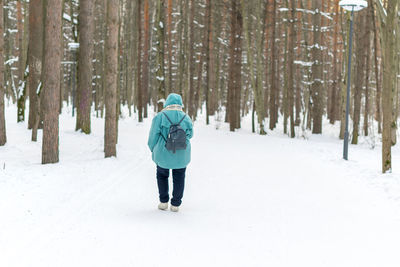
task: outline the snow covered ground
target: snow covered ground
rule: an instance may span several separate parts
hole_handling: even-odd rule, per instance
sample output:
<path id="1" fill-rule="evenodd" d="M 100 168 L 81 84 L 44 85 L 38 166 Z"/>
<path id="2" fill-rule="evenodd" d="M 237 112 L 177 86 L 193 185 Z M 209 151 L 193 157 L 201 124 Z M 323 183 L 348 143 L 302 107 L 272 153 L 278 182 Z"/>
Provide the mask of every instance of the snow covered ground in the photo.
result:
<path id="1" fill-rule="evenodd" d="M 92 122 L 93 133 L 88 136 L 74 131 L 75 120 L 66 112 L 60 117 L 60 164 L 41 165 L 41 142 L 30 143 L 30 133 L 24 124 L 16 124 L 15 107 L 7 107 L 8 144 L 0 149 L 0 266 L 57 266 L 139 266 L 247 266 L 296 267 L 400 267 L 400 148 L 396 146 L 393 152 L 394 170 L 392 174 L 380 175 L 380 144 L 372 151 L 368 145 L 350 146 L 349 162 L 341 160 L 342 142 L 336 138 L 338 128 L 326 126 L 327 135 L 312 136 L 307 140 L 300 138 L 290 139 L 277 131 L 266 136 L 251 135 L 249 119 L 244 121 L 244 129 L 230 134 L 225 124 L 213 121 L 213 125 L 206 126 L 202 117 L 195 124 L 195 134 L 192 144 L 192 162 L 188 167 L 186 189 L 180 213 L 156 210 L 158 199 L 154 166 L 146 144 L 151 120 L 139 124 L 134 117 L 120 120 L 118 158 L 103 159 L 103 120 L 94 118 Z"/>

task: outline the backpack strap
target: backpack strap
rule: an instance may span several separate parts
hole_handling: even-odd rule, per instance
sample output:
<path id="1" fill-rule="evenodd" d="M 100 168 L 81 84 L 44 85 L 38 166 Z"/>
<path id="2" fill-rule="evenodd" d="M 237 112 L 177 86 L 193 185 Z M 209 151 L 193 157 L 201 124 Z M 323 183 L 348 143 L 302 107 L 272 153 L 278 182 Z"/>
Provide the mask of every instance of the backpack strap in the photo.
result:
<path id="1" fill-rule="evenodd" d="M 180 125 L 183 120 L 185 119 L 186 115 L 186 113 L 182 118 L 177 125 Z"/>
<path id="2" fill-rule="evenodd" d="M 172 126 L 173 123 L 170 119 L 165 112 L 162 112 L 162 115 L 163 113 L 171 124 Z"/>
<path id="3" fill-rule="evenodd" d="M 162 112 L 166 117 L 171 124 L 171 125 L 175 125 L 174 124 L 170 119 L 165 112 Z M 180 125 L 182 121 L 183 121 L 186 116 L 186 113 L 179 122 L 180 123 L 175 124 L 178 125 Z"/>
<path id="4" fill-rule="evenodd" d="M 164 135 L 160 133 L 160 136 L 165 140 L 163 141 L 167 142 L 167 139 L 163 136 Z"/>

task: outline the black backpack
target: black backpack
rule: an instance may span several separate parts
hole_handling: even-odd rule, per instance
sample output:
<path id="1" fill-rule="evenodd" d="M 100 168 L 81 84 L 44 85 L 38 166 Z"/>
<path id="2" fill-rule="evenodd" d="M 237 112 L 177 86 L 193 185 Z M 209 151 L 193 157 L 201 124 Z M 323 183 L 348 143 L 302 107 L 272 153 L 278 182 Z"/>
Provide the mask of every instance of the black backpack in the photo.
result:
<path id="1" fill-rule="evenodd" d="M 170 128 L 169 129 L 168 138 L 165 138 L 162 134 L 162 136 L 166 142 L 165 146 L 167 150 L 172 151 L 174 152 L 172 153 L 176 153 L 176 150 L 182 150 L 186 149 L 186 133 L 185 131 L 180 125 L 186 116 L 186 113 L 183 117 L 177 124 L 174 124 L 166 114 L 166 113 L 162 112 L 166 117 L 171 124 Z"/>

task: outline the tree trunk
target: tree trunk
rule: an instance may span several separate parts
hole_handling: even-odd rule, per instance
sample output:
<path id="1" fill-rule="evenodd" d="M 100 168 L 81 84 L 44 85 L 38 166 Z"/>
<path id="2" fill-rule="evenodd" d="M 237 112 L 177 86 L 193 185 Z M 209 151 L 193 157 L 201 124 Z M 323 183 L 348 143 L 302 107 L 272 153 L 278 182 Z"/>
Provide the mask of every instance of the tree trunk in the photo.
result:
<path id="1" fill-rule="evenodd" d="M 338 82 L 338 67 L 339 62 L 338 57 L 338 44 L 339 22 L 339 5 L 337 4 L 335 5 L 334 30 L 334 34 L 333 57 L 334 61 L 333 62 L 333 81 L 331 87 L 331 100 L 330 104 L 329 115 L 330 123 L 333 124 L 335 123 L 339 116 L 339 111 L 338 109 L 339 105 L 338 101 L 339 103 L 340 82 Z"/>
<path id="2" fill-rule="evenodd" d="M 204 71 L 203 64 L 204 66 L 205 57 L 208 52 L 208 40 L 209 36 L 208 35 L 208 23 L 207 21 L 205 24 L 204 31 L 202 28 L 202 34 L 200 38 L 201 42 L 200 52 L 199 59 L 197 79 L 197 86 L 195 91 L 194 100 L 194 114 L 193 118 L 196 119 L 200 103 L 200 97 L 202 92 L 201 87 L 202 89 L 203 79 L 203 69 Z M 205 17 L 205 19 L 208 21 L 209 14 L 209 10 L 206 6 Z M 206 66 L 206 71 L 208 71 L 207 67 Z"/>
<path id="3" fill-rule="evenodd" d="M 287 54 L 288 48 L 288 23 L 282 23 L 282 27 L 284 27 L 284 37 L 283 54 L 282 52 L 283 58 L 283 89 L 282 102 L 283 118 L 283 122 L 284 134 L 287 134 L 287 125 L 289 114 L 288 91 L 289 93 L 288 84 L 288 73 L 287 69 L 288 61 L 288 52 Z M 284 21 L 288 21 L 289 19 L 288 12 L 284 12 L 283 17 Z M 286 6 L 289 10 L 289 5 L 287 0 L 286 1 Z"/>
<path id="4" fill-rule="evenodd" d="M 157 93 L 157 110 L 160 111 L 163 109 L 163 105 L 166 99 L 165 78 L 165 67 L 164 60 L 165 52 L 164 54 L 165 49 L 164 44 L 165 40 L 164 5 L 164 0 L 157 0 L 157 6 L 156 13 L 157 11 L 155 26 L 157 30 L 157 62 L 158 68 L 156 73 L 157 85 L 158 90 Z"/>
<path id="5" fill-rule="evenodd" d="M 398 0 L 388 0 L 386 23 L 383 28 L 383 35 L 384 45 L 383 49 L 384 55 L 383 74 L 384 72 L 382 101 L 383 111 L 383 121 L 382 144 L 382 173 L 390 172 L 392 167 L 391 153 L 392 139 L 391 137 L 393 125 L 392 120 L 392 111 L 394 107 L 393 103 L 394 89 L 394 85 L 396 73 L 395 74 L 396 67 L 395 60 L 396 56 L 395 45 L 395 24 L 398 6 Z"/>
<path id="6" fill-rule="evenodd" d="M 189 37 L 190 41 L 189 48 L 189 55 L 190 59 L 189 60 L 189 94 L 188 109 L 189 115 L 192 119 L 194 115 L 194 90 L 195 92 L 194 84 L 195 62 L 196 61 L 195 56 L 195 50 L 194 45 L 195 47 L 194 33 L 195 29 L 194 26 L 195 16 L 194 18 L 195 12 L 195 1 L 191 1 L 190 6 L 190 23 L 189 28 L 190 32 Z"/>
<path id="7" fill-rule="evenodd" d="M 17 32 L 18 46 L 18 75 L 17 94 L 18 98 L 17 105 L 17 122 L 21 122 L 25 121 L 25 105 L 27 93 L 26 82 L 25 67 L 26 67 L 24 43 L 24 26 L 22 10 L 22 0 L 17 0 L 16 4 L 17 6 L 17 26 L 18 34 Z"/>
<path id="8" fill-rule="evenodd" d="M 364 46 L 365 52 L 364 51 L 365 61 L 365 98 L 364 121 L 363 125 L 364 131 L 364 135 L 368 137 L 368 132 L 369 122 L 368 124 L 370 113 L 370 92 L 369 87 L 370 71 L 371 57 L 370 59 L 371 43 L 371 25 L 373 10 L 371 14 L 371 12 L 372 6 L 369 5 L 367 9 L 365 31 L 365 48 Z"/>
<path id="9" fill-rule="evenodd" d="M 295 108 L 296 112 L 295 119 L 295 126 L 300 126 L 301 120 L 300 115 L 302 108 L 302 102 L 301 89 L 302 78 L 300 70 L 300 66 L 295 66 L 296 68 L 296 93 Z M 301 60 L 302 51 L 301 47 L 302 43 L 301 37 L 302 23 L 302 12 L 297 12 L 297 33 L 296 31 L 297 37 L 297 60 Z M 302 9 L 302 1 L 298 0 L 298 9 Z"/>
<path id="10" fill-rule="evenodd" d="M 374 57 L 376 88 L 376 94 L 375 103 L 376 107 L 375 118 L 378 123 L 378 133 L 382 133 L 382 122 L 381 101 L 381 96 L 382 92 L 380 74 L 381 76 L 380 70 L 380 66 L 378 58 L 378 52 L 380 47 L 378 31 L 377 27 L 377 23 L 374 6 L 373 0 L 369 0 L 369 2 L 371 13 L 374 32 Z"/>
<path id="11" fill-rule="evenodd" d="M 240 128 L 240 110 L 241 88 L 241 76 L 242 54 L 241 44 L 242 28 L 243 19 L 241 14 L 239 5 L 237 5 L 236 0 L 232 0 L 231 3 L 231 32 L 229 68 L 228 89 L 229 94 L 228 99 L 230 131 Z"/>
<path id="12" fill-rule="evenodd" d="M 29 120 L 28 125 L 31 124 L 32 130 L 31 140 L 35 142 L 37 141 L 37 135 L 38 129 L 43 119 L 43 115 L 41 101 L 44 95 L 43 90 L 44 56 L 44 28 L 45 18 L 44 13 L 45 9 L 44 0 L 33 0 L 29 2 L 29 40 L 28 57 L 30 73 L 28 81 L 30 89 L 29 91 L 30 107 Z"/>
<path id="13" fill-rule="evenodd" d="M 208 126 L 209 122 L 209 117 L 212 112 L 211 111 L 210 101 L 209 96 L 212 95 L 212 91 L 213 91 L 212 85 L 214 85 L 213 78 L 215 77 L 213 73 L 214 69 L 214 59 L 213 46 L 212 23 L 212 11 L 211 2 L 210 0 L 206 0 L 206 7 L 208 16 L 206 17 L 207 23 L 207 29 L 206 52 L 206 83 L 207 83 L 205 95 L 206 107 L 206 123 Z"/>
<path id="14" fill-rule="evenodd" d="M 80 2 L 78 31 L 80 44 L 78 56 L 78 72 L 77 95 L 77 108 L 76 131 L 80 130 L 86 134 L 90 134 L 91 130 L 91 121 L 90 117 L 91 113 L 92 93 L 92 76 L 93 68 L 92 64 L 93 52 L 93 43 L 94 31 L 93 16 L 94 0 L 81 0 Z"/>
<path id="15" fill-rule="evenodd" d="M 29 46 L 28 51 L 29 73 L 28 81 L 30 90 L 29 91 L 29 111 L 28 128 L 32 129 L 36 120 L 35 115 L 38 112 L 36 104 L 38 100 L 37 90 L 41 79 L 42 62 L 43 48 L 43 7 L 42 0 L 31 0 L 29 3 Z"/>
<path id="16" fill-rule="evenodd" d="M 117 83 L 118 61 L 118 20 L 119 0 L 107 0 L 107 28 L 106 51 L 105 50 L 106 58 L 106 100 L 105 137 L 104 147 L 105 157 L 116 157 L 117 129 Z"/>
<path id="17" fill-rule="evenodd" d="M 288 101 L 289 107 L 290 127 L 290 137 L 293 138 L 295 137 L 294 107 L 294 72 L 295 64 L 294 66 L 295 40 L 296 36 L 295 27 L 295 23 L 296 1 L 292 0 L 290 2 L 291 6 L 289 6 L 290 12 L 289 38 L 288 64 Z"/>
<path id="18" fill-rule="evenodd" d="M 138 99 L 138 118 L 139 122 L 143 122 L 143 92 L 142 71 L 142 62 L 141 58 L 142 54 L 142 31 L 141 18 L 141 14 L 142 0 L 138 0 L 137 3 L 137 11 L 136 15 L 138 31 L 138 39 L 137 44 L 138 48 L 137 53 L 137 74 L 138 86 L 137 90 L 138 94 L 137 93 Z"/>
<path id="19" fill-rule="evenodd" d="M 173 88 L 172 61 L 173 60 L 172 51 L 173 46 L 172 41 L 172 18 L 173 6 L 173 2 L 172 0 L 168 0 L 167 5 L 167 32 L 168 54 L 168 81 L 167 92 L 170 93 L 175 92 L 175 89 Z"/>
<path id="20" fill-rule="evenodd" d="M 144 0 L 144 37 L 143 58 L 142 83 L 143 89 L 143 96 L 144 114 L 144 118 L 148 118 L 148 111 L 147 106 L 149 102 L 148 90 L 149 86 L 149 57 L 150 35 L 150 30 L 149 9 L 149 0 Z"/>
<path id="21" fill-rule="evenodd" d="M 59 162 L 59 122 L 60 72 L 62 48 L 61 45 L 62 6 L 63 0 L 45 0 L 44 2 L 46 9 L 45 13 L 46 17 L 45 24 L 44 50 L 45 52 L 43 70 L 43 88 L 44 92 L 43 115 L 44 113 L 43 126 L 42 159 L 42 164 L 53 163 Z"/>
<path id="22" fill-rule="evenodd" d="M 262 54 L 263 44 L 262 42 L 263 38 L 263 34 L 259 23 L 257 23 L 254 34 L 256 35 L 255 39 L 257 54 L 255 55 L 256 59 L 256 74 L 254 71 L 254 58 L 253 54 L 252 45 L 251 31 L 249 28 L 249 22 L 250 18 L 248 10 L 249 9 L 247 1 L 241 0 L 242 9 L 243 17 L 243 30 L 246 43 L 247 53 L 247 64 L 249 72 L 250 85 L 253 91 L 254 99 L 254 108 L 257 113 L 258 122 L 260 130 L 260 134 L 262 135 L 266 134 L 264 127 L 264 120 L 265 116 L 264 105 L 264 98 L 262 82 Z M 257 1 L 257 11 L 256 16 L 257 20 L 261 20 L 262 5 L 262 1 Z M 266 20 L 267 26 L 268 16 Z"/>
<path id="23" fill-rule="evenodd" d="M 356 44 L 356 67 L 354 85 L 354 98 L 353 121 L 353 131 L 351 144 L 357 144 L 358 142 L 359 131 L 361 108 L 362 90 L 364 83 L 365 56 L 365 27 L 366 9 L 358 13 L 354 24 L 357 25 L 355 30 Z"/>
<path id="24" fill-rule="evenodd" d="M 268 13 L 272 16 L 271 26 L 272 30 L 271 39 L 271 44 L 270 77 L 270 86 L 269 109 L 269 117 L 270 121 L 269 126 L 270 130 L 273 130 L 276 126 L 277 121 L 278 117 L 277 110 L 278 110 L 277 105 L 278 92 L 279 92 L 278 86 L 276 83 L 276 57 L 277 59 L 275 44 L 276 40 L 276 0 L 269 0 L 269 6 L 270 8 Z"/>
<path id="25" fill-rule="evenodd" d="M 6 145 L 5 144 L 7 140 L 6 135 L 5 115 L 4 94 L 5 96 L 4 87 L 4 34 L 4 20 L 3 5 L 3 1 L 0 1 L 0 146 Z"/>
<path id="26" fill-rule="evenodd" d="M 323 78 L 322 61 L 321 32 L 321 1 L 313 1 L 313 10 L 315 10 L 315 14 L 313 16 L 313 40 L 312 57 L 313 61 L 312 70 L 312 96 L 313 106 L 312 113 L 313 125 L 312 134 L 322 134 L 322 119 L 324 106 L 323 87 L 322 82 Z"/>
<path id="27" fill-rule="evenodd" d="M 340 139 L 344 139 L 345 130 L 346 122 L 345 124 L 346 118 L 346 104 L 347 92 L 346 94 L 348 79 L 348 73 L 349 71 L 347 62 L 348 60 L 349 52 L 349 48 L 345 49 L 345 54 L 344 59 L 342 63 L 342 69 L 345 71 L 342 78 L 341 86 L 340 107 L 341 107 L 340 112 L 341 123 L 340 124 L 340 130 L 339 137 Z M 345 34 L 343 38 L 345 43 L 348 48 L 350 40 L 349 38 L 349 34 Z M 349 29 L 351 21 L 351 17 L 349 13 L 346 17 L 347 17 L 346 22 L 346 27 Z"/>

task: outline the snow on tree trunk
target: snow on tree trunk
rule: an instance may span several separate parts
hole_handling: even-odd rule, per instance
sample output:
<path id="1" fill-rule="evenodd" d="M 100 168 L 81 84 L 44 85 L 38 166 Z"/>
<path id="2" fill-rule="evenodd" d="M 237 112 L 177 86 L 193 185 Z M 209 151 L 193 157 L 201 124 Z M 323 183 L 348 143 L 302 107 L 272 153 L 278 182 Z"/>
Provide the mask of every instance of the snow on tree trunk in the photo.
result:
<path id="1" fill-rule="evenodd" d="M 311 91 L 312 95 L 312 106 L 313 104 L 312 112 L 313 126 L 312 133 L 317 134 L 322 134 L 322 118 L 324 110 L 324 102 L 323 83 L 322 85 L 323 77 L 323 72 L 322 65 L 323 63 L 321 42 L 322 38 L 321 33 L 321 10 L 322 6 L 320 1 L 313 1 L 313 10 L 316 12 L 313 16 L 313 38 L 312 59 L 313 63 L 312 70 L 312 87 Z"/>
<path id="2" fill-rule="evenodd" d="M 160 111 L 163 109 L 163 104 L 166 98 L 165 79 L 165 71 L 164 54 L 165 48 L 164 44 L 165 42 L 164 13 L 165 13 L 164 8 L 164 0 L 158 0 L 157 3 L 156 15 L 156 19 L 155 26 L 157 30 L 157 70 L 156 74 L 157 84 L 157 110 Z"/>

